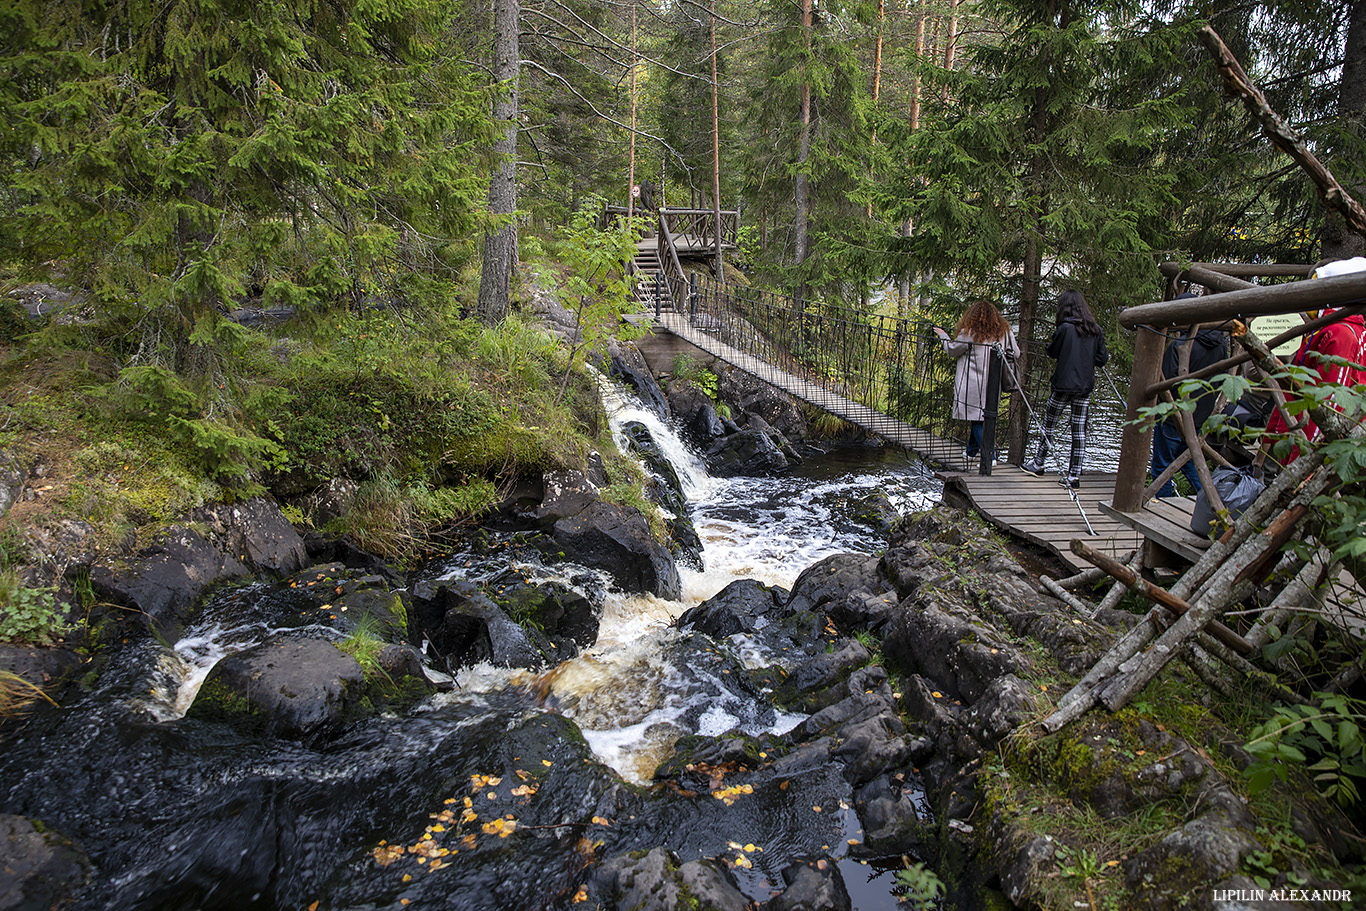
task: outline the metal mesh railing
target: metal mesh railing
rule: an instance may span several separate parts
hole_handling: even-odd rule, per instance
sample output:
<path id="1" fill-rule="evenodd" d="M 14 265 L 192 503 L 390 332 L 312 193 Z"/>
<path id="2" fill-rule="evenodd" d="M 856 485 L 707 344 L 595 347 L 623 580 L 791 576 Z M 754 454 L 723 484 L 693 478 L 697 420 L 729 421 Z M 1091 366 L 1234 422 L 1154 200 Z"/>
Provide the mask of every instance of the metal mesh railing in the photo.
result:
<path id="1" fill-rule="evenodd" d="M 696 276 L 688 314 L 692 326 L 762 362 L 773 370 L 798 377 L 877 413 L 859 423 L 875 433 L 890 434 L 905 423 L 961 445 L 967 441 L 967 423 L 952 419 L 956 361 L 946 355 L 929 322 L 872 315 L 844 308 L 813 304 L 798 307 L 792 298 L 762 290 L 718 283 L 704 276 Z"/>

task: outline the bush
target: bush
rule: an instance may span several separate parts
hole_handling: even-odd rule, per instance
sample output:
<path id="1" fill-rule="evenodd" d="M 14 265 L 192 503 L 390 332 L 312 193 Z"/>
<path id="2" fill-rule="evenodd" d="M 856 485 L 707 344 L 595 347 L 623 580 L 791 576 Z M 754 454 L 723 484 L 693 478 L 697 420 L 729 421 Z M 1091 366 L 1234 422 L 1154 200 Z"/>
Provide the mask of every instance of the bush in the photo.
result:
<path id="1" fill-rule="evenodd" d="M 0 642 L 19 644 L 45 645 L 56 641 L 69 630 L 57 608 L 54 593 L 48 589 L 36 589 L 23 586 L 14 572 L 0 573 Z"/>

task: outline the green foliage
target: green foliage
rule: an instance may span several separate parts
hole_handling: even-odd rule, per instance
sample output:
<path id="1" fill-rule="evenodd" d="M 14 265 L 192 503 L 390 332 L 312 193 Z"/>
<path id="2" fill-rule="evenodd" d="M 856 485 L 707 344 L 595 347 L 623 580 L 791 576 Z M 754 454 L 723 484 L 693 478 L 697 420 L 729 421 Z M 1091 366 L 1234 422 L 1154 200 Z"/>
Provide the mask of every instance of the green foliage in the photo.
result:
<path id="1" fill-rule="evenodd" d="M 379 679 L 389 680 L 388 676 L 379 665 L 378 656 L 387 643 L 380 637 L 378 623 L 373 617 L 367 615 L 362 617 L 356 627 L 337 645 L 338 649 L 354 658 L 360 666 L 365 679 L 370 682 Z"/>
<path id="2" fill-rule="evenodd" d="M 620 324 L 621 316 L 631 307 L 631 281 L 622 266 L 634 256 L 637 242 L 644 232 L 644 220 L 636 219 L 620 228 L 599 230 L 588 213 L 581 210 L 562 232 L 557 254 L 569 271 L 562 288 L 568 308 L 575 314 L 576 341 L 572 343 L 562 382 L 562 392 L 567 386 L 571 370 L 590 357 L 604 352 L 607 341 L 614 337 L 627 338 L 634 334 L 623 329 Z"/>
<path id="3" fill-rule="evenodd" d="M 922 862 L 913 862 L 894 874 L 894 891 L 901 901 L 916 911 L 930 911 L 939 907 L 940 902 L 946 894 L 946 888 L 936 873 Z"/>
<path id="4" fill-rule="evenodd" d="M 54 594 L 50 589 L 37 589 L 24 586 L 14 571 L 0 571 L 0 643 L 47 645 L 53 642 L 70 630 L 58 610 Z"/>
<path id="5" fill-rule="evenodd" d="M 1316 705 L 1277 706 L 1270 719 L 1252 730 L 1246 748 L 1256 760 L 1244 772 L 1250 791 L 1255 794 L 1269 787 L 1277 780 L 1287 781 L 1289 766 L 1303 766 L 1323 794 L 1344 806 L 1353 806 L 1361 800 L 1357 779 L 1366 778 L 1366 742 L 1362 735 L 1362 726 L 1366 721 L 1366 703 L 1343 695 L 1316 693 Z"/>
<path id="6" fill-rule="evenodd" d="M 0 61 L 0 117 L 8 126 L 0 141 L 9 200 L 0 218 L 5 253 L 35 267 L 59 259 L 69 280 L 93 291 L 99 302 L 145 319 L 144 328 L 165 333 L 180 356 L 236 331 L 215 309 L 250 294 L 269 304 L 309 305 L 376 294 L 408 298 L 421 290 L 421 276 L 446 274 L 458 263 L 458 246 L 442 240 L 468 232 L 486 187 L 477 144 L 492 135 L 484 90 L 443 38 L 462 10 L 446 0 L 400 0 L 382 5 L 344 0 L 320 16 L 298 3 L 238 5 L 230 16 L 209 0 L 177 0 L 159 5 L 137 0 L 104 11 L 72 6 L 58 16 L 38 0 L 21 0 L 0 17 L 0 43 L 11 49 Z"/>

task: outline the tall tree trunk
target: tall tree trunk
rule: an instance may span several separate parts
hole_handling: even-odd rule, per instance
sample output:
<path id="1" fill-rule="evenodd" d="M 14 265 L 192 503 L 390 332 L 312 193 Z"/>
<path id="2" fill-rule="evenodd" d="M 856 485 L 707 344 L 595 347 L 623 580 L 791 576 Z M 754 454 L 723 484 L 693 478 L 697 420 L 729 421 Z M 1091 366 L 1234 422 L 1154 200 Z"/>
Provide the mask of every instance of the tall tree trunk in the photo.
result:
<path id="1" fill-rule="evenodd" d="M 634 215 L 634 209 L 636 189 L 635 178 L 635 164 L 637 113 L 637 81 L 636 76 L 637 52 L 637 8 L 634 0 L 632 0 L 631 13 L 631 70 L 629 83 L 631 112 L 629 142 L 627 200 L 628 218 Z"/>
<path id="2" fill-rule="evenodd" d="M 803 64 L 805 70 L 801 90 L 799 128 L 799 146 L 796 173 L 795 194 L 796 198 L 795 231 L 796 259 L 800 278 L 796 297 L 798 306 L 804 306 L 806 283 L 802 268 L 808 256 L 809 183 L 807 169 L 810 150 L 811 128 L 811 109 L 810 58 L 812 42 L 812 20 L 813 0 L 803 0 L 802 11 L 802 25 L 806 58 Z"/>
<path id="3" fill-rule="evenodd" d="M 516 159 L 518 131 L 518 82 L 520 63 L 519 40 L 519 0 L 494 0 L 494 76 L 504 88 L 504 93 L 494 105 L 494 119 L 506 124 L 506 130 L 493 147 L 498 161 L 490 181 L 488 209 L 491 217 L 507 217 L 494 234 L 486 235 L 478 303 L 478 320 L 485 325 L 496 325 L 506 317 L 509 307 L 511 277 L 517 260 L 517 230 L 515 218 L 517 199 Z"/>
<path id="4" fill-rule="evenodd" d="M 958 12 L 959 0 L 950 0 L 949 11 L 946 28 L 946 35 L 944 53 L 944 66 L 946 70 L 952 70 L 955 58 L 958 28 Z"/>
<path id="5" fill-rule="evenodd" d="M 1351 0 L 1348 12 L 1348 29 L 1338 97 L 1338 118 L 1344 132 L 1360 141 L 1366 141 L 1366 0 Z M 1348 230 L 1341 215 L 1328 209 L 1321 239 L 1323 258 L 1344 258 L 1366 254 L 1366 239 Z M 1359 185 L 1347 188 L 1358 200 L 1366 204 L 1366 186 Z"/>
<path id="6" fill-rule="evenodd" d="M 714 271 L 718 281 L 724 281 L 721 229 L 719 144 L 719 86 L 716 41 L 716 23 L 715 0 L 711 0 L 710 11 L 710 45 L 712 121 L 712 186 L 715 241 L 715 262 Z"/>
<path id="7" fill-rule="evenodd" d="M 885 0 L 878 0 L 878 26 L 875 46 L 873 84 L 872 89 L 872 101 L 875 109 L 879 101 L 882 65 L 883 39 L 883 31 L 885 19 Z M 873 216 L 872 202 L 868 201 L 866 212 L 866 217 L 871 220 Z M 877 133 L 875 128 L 872 134 L 872 141 L 875 146 L 877 140 Z M 872 176 L 872 168 L 870 163 L 869 173 L 870 183 Z"/>
<path id="8" fill-rule="evenodd" d="M 1030 161 L 1026 194 L 1033 208 L 1026 230 L 1023 282 L 1021 292 L 1020 325 L 1018 339 L 1022 348 L 1019 366 L 1020 376 L 1026 380 L 1031 374 L 1034 351 L 1030 343 L 1033 337 L 1040 294 L 1044 228 L 1042 218 L 1047 209 L 1046 169 L 1047 163 L 1042 153 L 1035 152 Z M 1007 462 L 1019 464 L 1025 460 L 1028 440 L 1028 417 L 1023 395 L 1013 395 L 1010 400 Z M 1029 128 L 1035 148 L 1041 148 L 1047 125 L 1047 89 L 1039 86 L 1036 91 Z M 1050 0 L 1047 12 L 1049 23 L 1056 17 L 1056 0 Z M 1022 390 L 1026 396 L 1031 390 L 1025 385 Z"/>
<path id="9" fill-rule="evenodd" d="M 923 57 L 925 50 L 927 9 L 928 0 L 920 0 L 916 21 L 915 36 L 915 55 L 917 62 Z M 917 130 L 920 117 L 922 92 L 922 81 L 918 73 L 914 77 L 912 87 L 909 112 L 909 128 L 912 133 Z M 909 315 L 909 301 L 912 272 L 908 267 L 900 277 L 898 292 L 898 314 L 904 317 Z M 912 219 L 907 219 L 901 226 L 901 235 L 907 239 L 912 235 L 914 226 Z"/>

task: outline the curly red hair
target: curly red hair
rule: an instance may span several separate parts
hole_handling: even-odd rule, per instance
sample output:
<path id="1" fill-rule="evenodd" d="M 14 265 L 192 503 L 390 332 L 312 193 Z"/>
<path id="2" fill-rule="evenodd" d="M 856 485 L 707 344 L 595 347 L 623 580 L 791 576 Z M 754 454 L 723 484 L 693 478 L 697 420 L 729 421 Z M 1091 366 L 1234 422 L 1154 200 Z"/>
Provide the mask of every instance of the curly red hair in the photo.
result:
<path id="1" fill-rule="evenodd" d="M 1012 332 L 1011 326 L 989 300 L 981 299 L 971 304 L 960 320 L 956 328 L 956 336 L 967 334 L 974 342 L 985 343 L 1000 341 Z"/>

